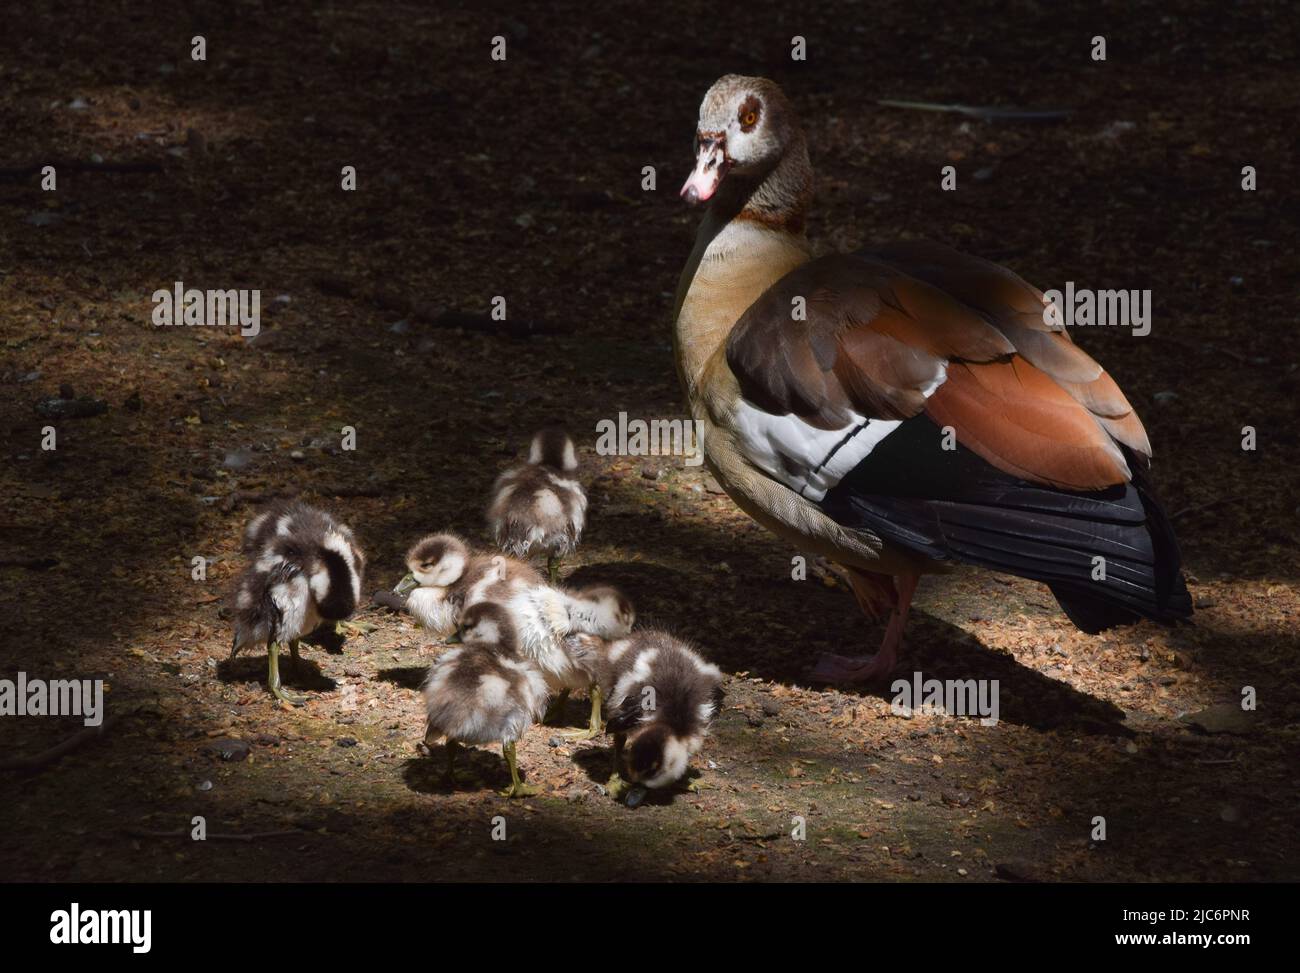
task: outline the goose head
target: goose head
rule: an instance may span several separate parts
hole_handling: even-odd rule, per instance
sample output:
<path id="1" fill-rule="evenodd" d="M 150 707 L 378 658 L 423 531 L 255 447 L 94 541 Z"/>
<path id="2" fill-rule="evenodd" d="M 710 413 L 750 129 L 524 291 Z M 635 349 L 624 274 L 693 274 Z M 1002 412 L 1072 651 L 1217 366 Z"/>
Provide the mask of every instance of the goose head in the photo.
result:
<path id="1" fill-rule="evenodd" d="M 711 200 L 727 179 L 757 184 L 776 168 L 790 147 L 804 142 L 793 108 L 779 86 L 766 78 L 726 75 L 712 85 L 701 103 L 695 138 L 696 166 L 679 194 L 692 205 Z"/>

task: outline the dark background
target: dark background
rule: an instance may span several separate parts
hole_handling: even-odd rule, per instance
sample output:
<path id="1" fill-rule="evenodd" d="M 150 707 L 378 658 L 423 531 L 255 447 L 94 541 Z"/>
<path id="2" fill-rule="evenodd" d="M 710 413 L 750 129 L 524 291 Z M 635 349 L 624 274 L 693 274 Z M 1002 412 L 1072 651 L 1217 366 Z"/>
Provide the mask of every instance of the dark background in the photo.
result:
<path id="1" fill-rule="evenodd" d="M 12 879 L 887 879 L 1258 880 L 1296 877 L 1297 574 L 1296 509 L 1296 19 L 1290 4 L 543 4 L 495 10 L 481 4 L 262 4 L 0 6 L 0 430 L 0 583 L 7 594 L 0 674 L 107 678 L 110 712 L 129 714 L 102 741 L 34 774 L 12 775 L 0 812 L 0 875 Z M 1198 621 L 1176 632 L 1145 625 L 1095 638 L 1075 633 L 1039 585 L 974 573 L 924 581 L 908 636 L 909 662 L 928 676 L 1000 679 L 1003 724 L 890 716 L 882 694 L 824 691 L 800 680 L 817 651 L 870 651 L 881 635 L 833 583 L 789 581 L 789 551 L 737 512 L 704 473 L 672 459 L 600 458 L 591 451 L 597 419 L 683 414 L 669 347 L 672 296 L 699 217 L 677 201 L 701 94 L 723 72 L 766 74 L 782 83 L 802 115 L 818 177 L 810 237 L 824 251 L 895 238 L 931 238 L 1002 262 L 1041 287 L 1151 288 L 1155 319 L 1150 337 L 1101 328 L 1075 335 L 1126 389 L 1155 445 L 1155 477 L 1182 539 Z M 415 744 L 422 734 L 417 683 L 437 648 L 406 620 L 368 609 L 379 629 L 335 654 L 310 650 L 304 711 L 279 710 L 264 691 L 265 658 L 224 662 L 230 633 L 218 600 L 238 568 L 238 529 L 260 498 L 296 490 L 351 522 L 370 555 L 370 589 L 396 582 L 404 549 L 423 532 L 450 526 L 478 536 L 487 484 L 541 423 L 560 418 L 579 435 L 592 502 L 590 530 L 572 568 L 625 586 L 643 617 L 694 639 L 730 673 L 728 705 L 699 761 L 703 791 L 628 811 L 603 798 L 604 744 L 552 747 L 539 729 L 520 748 L 522 767 L 547 793 L 523 806 L 495 798 L 504 771 L 493 753 L 471 762 L 483 779 L 447 794 Z M 262 289 L 263 333 L 251 343 L 220 329 L 154 329 L 149 294 L 178 280 L 197 287 Z M 876 105 L 883 98 L 1073 111 L 1062 124 L 995 123 Z M 4 718 L 3 750 L 35 754 L 78 729 L 74 721 Z M 62 393 L 107 404 L 97 417 L 57 421 L 59 450 L 42 453 L 39 402 Z M 272 836 L 194 845 L 175 837 L 199 813 L 214 833 Z M 1257 713 L 1224 710 L 1248 684 L 1259 690 Z M 489 843 L 487 819 L 508 814 L 512 841 Z M 33 168 L 54 161 L 59 191 L 43 193 Z M 483 317 L 494 294 L 508 298 L 506 327 Z M 340 166 L 358 167 L 358 192 L 339 191 Z M 213 558 L 206 583 L 189 579 L 193 556 Z M 958 192 L 939 192 L 939 169 L 957 166 Z M 787 840 L 792 815 L 808 819 L 808 842 Z M 206 37 L 208 61 L 190 61 L 190 37 Z M 1094 816 L 1108 818 L 1108 841 L 1089 842 Z M 794 34 L 807 38 L 808 61 L 789 61 Z M 357 428 L 358 450 L 339 450 L 341 426 Z M 642 166 L 657 168 L 657 192 L 640 191 Z M 1258 191 L 1239 188 L 1245 164 L 1258 168 Z M 496 34 L 507 37 L 508 60 L 488 58 Z M 1242 426 L 1257 428 L 1258 450 L 1241 450 Z M 245 743 L 246 759 L 222 760 L 230 739 Z M 1107 37 L 1107 62 L 1089 59 L 1097 34 Z"/>

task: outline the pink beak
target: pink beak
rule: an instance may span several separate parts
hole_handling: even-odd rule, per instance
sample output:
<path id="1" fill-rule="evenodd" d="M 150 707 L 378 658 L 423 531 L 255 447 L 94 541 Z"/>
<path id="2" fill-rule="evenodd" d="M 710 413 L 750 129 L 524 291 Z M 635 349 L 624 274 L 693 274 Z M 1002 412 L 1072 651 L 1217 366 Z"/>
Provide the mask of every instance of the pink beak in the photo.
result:
<path id="1" fill-rule="evenodd" d="M 725 144 L 722 138 L 704 142 L 699 149 L 695 168 L 684 184 L 679 195 L 690 204 L 695 205 L 709 200 L 716 192 L 731 163 L 726 157 Z"/>

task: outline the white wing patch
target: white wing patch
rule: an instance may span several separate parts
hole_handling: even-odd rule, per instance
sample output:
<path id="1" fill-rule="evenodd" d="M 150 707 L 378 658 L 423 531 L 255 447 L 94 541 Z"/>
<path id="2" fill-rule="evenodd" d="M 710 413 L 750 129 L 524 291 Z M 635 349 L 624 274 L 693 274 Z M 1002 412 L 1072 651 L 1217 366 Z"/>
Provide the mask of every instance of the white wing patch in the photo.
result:
<path id="1" fill-rule="evenodd" d="M 767 474 L 807 499 L 817 502 L 900 425 L 902 420 L 871 419 L 854 412 L 850 423 L 837 430 L 817 429 L 793 415 L 776 415 L 762 410 L 742 398 L 738 401 L 733 415 L 735 431 L 749 460 Z M 937 377 L 920 390 L 927 399 L 946 379 L 946 364 L 941 364 Z"/>

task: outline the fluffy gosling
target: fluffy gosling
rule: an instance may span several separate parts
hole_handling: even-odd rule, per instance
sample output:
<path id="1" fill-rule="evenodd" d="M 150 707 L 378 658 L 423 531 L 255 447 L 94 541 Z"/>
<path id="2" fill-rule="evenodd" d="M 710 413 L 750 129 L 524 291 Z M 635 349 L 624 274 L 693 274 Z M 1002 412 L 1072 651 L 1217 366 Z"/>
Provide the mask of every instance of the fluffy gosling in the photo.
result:
<path id="1" fill-rule="evenodd" d="M 459 745 L 499 743 L 510 772 L 512 785 L 500 793 L 510 799 L 537 793 L 537 788 L 521 783 L 517 770 L 516 744 L 528 727 L 539 718 L 547 702 L 547 684 L 542 674 L 519 651 L 516 630 L 508 612 L 500 605 L 482 601 L 465 609 L 458 636 L 464 644 L 445 653 L 432 665 L 424 690 L 428 722 L 426 743 L 440 735 L 446 738 L 448 786 L 454 785 L 454 760 Z"/>
<path id="2" fill-rule="evenodd" d="M 587 497 L 581 484 L 573 475 L 578 467 L 574 443 L 565 430 L 552 427 L 537 432 L 532 439 L 527 463 L 503 471 L 493 485 L 486 520 L 499 547 L 515 557 L 526 558 L 535 550 L 545 552 L 551 584 L 557 584 L 560 558 L 572 552 L 579 542 L 585 523 Z"/>
<path id="3" fill-rule="evenodd" d="M 622 778 L 643 789 L 660 789 L 678 782 L 687 772 L 690 757 L 699 750 L 722 701 L 721 672 L 684 642 L 660 630 L 643 630 L 612 642 L 582 636 L 571 640 L 580 663 L 590 667 L 606 700 L 609 718 L 605 729 L 614 735 L 614 771 L 608 788 L 617 797 L 623 790 Z"/>
<path id="4" fill-rule="evenodd" d="M 259 513 L 249 522 L 244 533 L 244 551 L 253 561 L 237 579 L 232 593 L 234 628 L 231 655 L 232 660 L 247 645 L 266 642 L 268 654 L 268 686 L 274 696 L 297 707 L 306 701 L 285 691 L 281 684 L 278 661 L 281 648 L 287 644 L 295 670 L 298 665 L 300 640 L 324 621 L 345 622 L 359 605 L 365 560 L 350 529 L 321 510 L 297 501 L 278 502 Z"/>
<path id="5" fill-rule="evenodd" d="M 469 605 L 503 593 L 502 584 L 542 584 L 541 576 L 528 565 L 501 556 L 475 553 L 461 537 L 449 532 L 425 536 L 411 548 L 405 560 L 410 573 L 394 588 L 399 595 L 408 593 L 407 606 L 413 617 L 438 637 L 445 638 L 455 631 L 462 613 Z"/>

